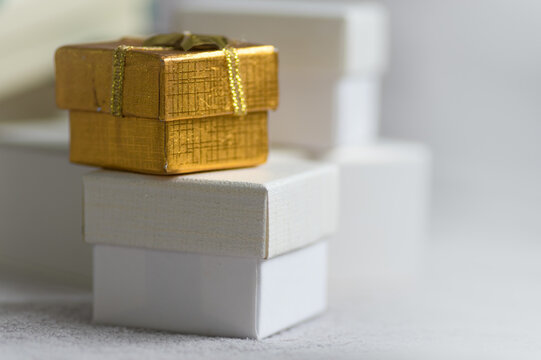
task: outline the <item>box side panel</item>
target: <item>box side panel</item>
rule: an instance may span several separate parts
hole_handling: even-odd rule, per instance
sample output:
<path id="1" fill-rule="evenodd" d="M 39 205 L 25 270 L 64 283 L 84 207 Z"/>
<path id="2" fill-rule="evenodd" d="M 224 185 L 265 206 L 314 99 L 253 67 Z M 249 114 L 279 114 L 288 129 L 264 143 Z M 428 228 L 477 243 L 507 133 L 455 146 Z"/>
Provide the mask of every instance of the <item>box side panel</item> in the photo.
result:
<path id="1" fill-rule="evenodd" d="M 75 163 L 151 173 L 164 173 L 165 158 L 164 153 L 164 123 L 157 120 L 131 117 L 115 117 L 111 115 L 90 112 L 70 111 L 70 160 Z"/>
<path id="2" fill-rule="evenodd" d="M 313 245 L 269 260 L 260 260 L 259 268 L 260 272 L 260 278 L 258 291 L 259 297 L 258 338 L 262 338 L 287 328 L 321 313 L 326 308 L 327 300 L 327 241 L 321 241 Z"/>
<path id="3" fill-rule="evenodd" d="M 205 335 L 235 337 L 254 337 L 255 309 L 255 292 L 257 259 L 253 258 L 214 256 L 176 252 L 171 252 L 102 245 L 95 245 L 94 250 L 94 321 L 102 323 L 150 328 Z"/>
<path id="4" fill-rule="evenodd" d="M 158 55 L 145 53 L 143 49 L 138 51 L 128 51 L 126 54 L 126 60 L 123 80 L 124 84 L 122 97 L 123 101 L 122 112 L 125 116 L 133 116 L 156 119 L 160 117 L 161 95 L 161 81 L 160 76 L 163 66 L 163 62 Z"/>
<path id="5" fill-rule="evenodd" d="M 55 59 L 56 65 L 56 97 L 58 106 L 67 109 L 110 113 L 110 106 L 112 94 L 114 45 L 107 43 L 102 45 L 74 46 L 61 47 L 56 53 Z M 127 50 L 122 79 L 122 109 L 124 115 L 153 118 L 158 118 L 159 114 L 160 77 L 161 61 L 158 55 L 150 53 L 146 53 L 142 50 L 137 51 Z"/>
<path id="6" fill-rule="evenodd" d="M 56 100 L 59 107 L 65 109 L 73 109 L 89 111 L 105 111 L 109 113 L 111 93 L 112 65 L 112 49 L 89 48 L 73 47 L 68 46 L 58 49 L 55 55 L 56 75 Z"/>
<path id="7" fill-rule="evenodd" d="M 267 112 L 254 112 L 242 117 L 230 115 L 191 119 L 169 121 L 165 122 L 166 135 L 167 173 L 182 173 L 198 171 L 233 168 L 260 165 L 266 161 L 268 153 Z"/>
<path id="8" fill-rule="evenodd" d="M 268 183 L 268 205 L 269 209 L 268 248 L 267 258 L 270 258 L 307 245 L 335 232 L 337 227 L 338 207 L 338 170 L 336 166 L 328 165 L 313 166 L 313 163 L 307 162 L 310 166 L 307 170 L 279 181 Z"/>
<path id="9" fill-rule="evenodd" d="M 196 117 L 202 117 L 224 115 L 233 113 L 232 95 L 230 87 L 227 63 L 224 53 L 219 50 L 207 53 L 198 53 L 180 56 L 170 56 L 165 58 L 163 81 L 164 91 L 162 95 L 164 109 L 163 120 L 189 119 Z M 274 109 L 278 106 L 278 56 L 275 48 L 271 46 L 256 46 L 238 49 L 239 61 L 239 70 L 242 81 L 248 111 L 258 111 Z"/>
<path id="10" fill-rule="evenodd" d="M 122 172 L 106 171 L 98 171 L 84 177 L 85 207 L 85 241 L 92 243 L 113 244 L 158 249 L 222 255 L 264 257 L 265 233 L 265 189 L 261 186 L 250 184 L 221 181 L 199 181 L 184 177 L 149 176 Z"/>

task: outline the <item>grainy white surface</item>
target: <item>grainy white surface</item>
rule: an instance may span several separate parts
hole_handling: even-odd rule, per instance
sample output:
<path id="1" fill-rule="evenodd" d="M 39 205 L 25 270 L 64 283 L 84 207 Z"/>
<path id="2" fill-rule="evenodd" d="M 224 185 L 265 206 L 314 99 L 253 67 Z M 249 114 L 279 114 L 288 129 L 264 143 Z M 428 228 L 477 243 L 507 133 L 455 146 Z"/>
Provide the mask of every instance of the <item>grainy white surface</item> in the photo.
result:
<path id="1" fill-rule="evenodd" d="M 362 293 L 348 285 L 331 284 L 330 309 L 325 315 L 261 341 L 202 337 L 119 327 L 91 325 L 91 298 L 88 292 L 25 281 L 11 277 L 5 272 L 0 272 L 0 353 L 3 359 L 75 359 L 125 359 L 142 358 L 165 359 L 249 359 L 285 359 L 354 359 L 539 359 L 541 355 L 541 316 L 539 306 L 541 302 L 539 246 L 489 246 L 463 238 L 447 244 L 432 243 L 425 281 L 414 291 L 395 294 Z"/>

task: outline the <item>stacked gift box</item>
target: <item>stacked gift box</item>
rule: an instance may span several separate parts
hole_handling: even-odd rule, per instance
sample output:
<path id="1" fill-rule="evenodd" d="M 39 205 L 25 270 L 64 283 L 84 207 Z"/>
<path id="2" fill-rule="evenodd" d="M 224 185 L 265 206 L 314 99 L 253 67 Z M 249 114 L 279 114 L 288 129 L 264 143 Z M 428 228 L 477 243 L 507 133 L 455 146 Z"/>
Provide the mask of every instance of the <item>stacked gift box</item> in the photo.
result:
<path id="1" fill-rule="evenodd" d="M 116 42 L 64 46 L 56 54 L 57 104 L 70 112 L 70 160 L 76 163 L 105 167 L 83 177 L 84 207 L 83 224 L 85 241 L 93 246 L 94 320 L 101 323 L 135 326 L 210 335 L 262 338 L 320 313 L 326 308 L 327 242 L 337 228 L 338 175 L 336 166 L 286 156 L 268 159 L 267 113 L 278 106 L 278 53 L 273 46 L 244 43 L 217 36 L 171 33 L 143 40 L 126 38 Z"/>
<path id="2" fill-rule="evenodd" d="M 312 1 L 228 0 L 175 1 L 161 0 L 158 4 L 158 29 L 188 28 L 197 31 L 219 32 L 240 39 L 252 37 L 273 43 L 281 51 L 280 72 L 281 104 L 269 126 L 271 145 L 303 150 L 303 157 L 333 162 L 340 167 L 340 220 L 337 238 L 331 246 L 331 277 L 337 281 L 362 287 L 407 287 L 416 281 L 421 263 L 427 227 L 430 174 L 430 152 L 421 144 L 380 139 L 378 135 L 380 111 L 380 91 L 383 76 L 388 67 L 388 14 L 381 4 L 369 1 L 361 2 Z"/>

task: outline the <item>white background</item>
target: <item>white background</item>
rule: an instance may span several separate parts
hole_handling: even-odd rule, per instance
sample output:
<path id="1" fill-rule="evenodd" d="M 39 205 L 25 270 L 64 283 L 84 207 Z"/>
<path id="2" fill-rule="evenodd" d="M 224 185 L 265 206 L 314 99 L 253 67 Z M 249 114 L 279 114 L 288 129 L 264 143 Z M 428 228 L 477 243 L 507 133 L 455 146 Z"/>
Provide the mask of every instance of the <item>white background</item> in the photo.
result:
<path id="1" fill-rule="evenodd" d="M 390 69 L 384 81 L 381 132 L 383 136 L 415 139 L 429 144 L 434 152 L 435 174 L 434 200 L 435 204 L 434 230 L 443 237 L 452 235 L 452 241 L 457 241 L 456 235 L 474 240 L 525 242 L 540 241 L 541 228 L 541 2 L 534 0 L 385 0 L 391 15 L 391 56 Z"/>

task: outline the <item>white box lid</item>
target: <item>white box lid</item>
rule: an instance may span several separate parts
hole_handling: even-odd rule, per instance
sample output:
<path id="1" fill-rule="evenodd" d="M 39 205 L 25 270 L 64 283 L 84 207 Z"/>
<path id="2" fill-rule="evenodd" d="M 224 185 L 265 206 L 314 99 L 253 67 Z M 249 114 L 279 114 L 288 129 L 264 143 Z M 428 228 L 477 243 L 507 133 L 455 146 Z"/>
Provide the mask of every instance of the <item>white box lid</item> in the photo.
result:
<path id="1" fill-rule="evenodd" d="M 337 220 L 338 171 L 335 166 L 282 156 L 259 167 L 176 176 L 157 176 L 115 171 L 99 170 L 84 176 L 84 236 L 86 242 L 212 254 L 269 258 L 305 246 L 335 232 Z"/>
<path id="2" fill-rule="evenodd" d="M 266 0 L 244 1 L 201 0 L 173 2 L 162 1 L 159 18 L 163 32 L 173 29 L 188 30 L 195 33 L 216 33 L 247 41 L 272 44 L 280 50 L 280 69 L 294 69 L 306 71 L 324 71 L 339 75 L 363 75 L 383 72 L 387 68 L 388 48 L 388 19 L 385 7 L 375 2 L 345 3 L 330 1 L 274 1 Z"/>

